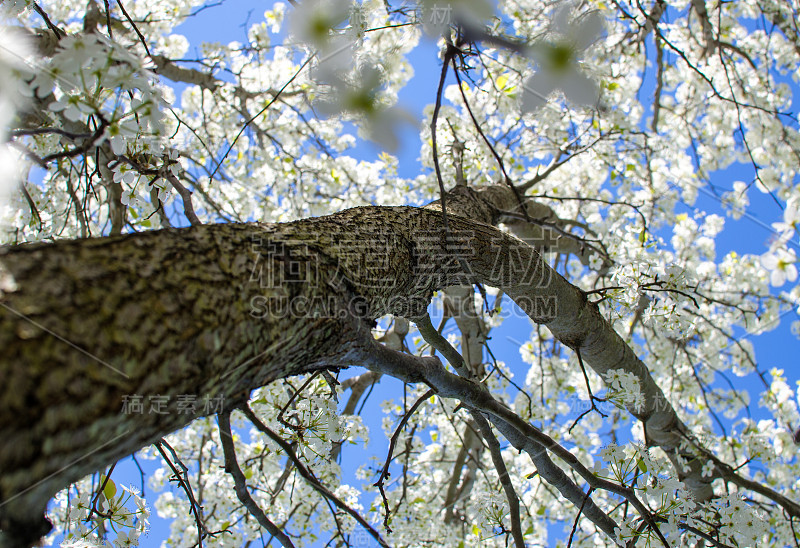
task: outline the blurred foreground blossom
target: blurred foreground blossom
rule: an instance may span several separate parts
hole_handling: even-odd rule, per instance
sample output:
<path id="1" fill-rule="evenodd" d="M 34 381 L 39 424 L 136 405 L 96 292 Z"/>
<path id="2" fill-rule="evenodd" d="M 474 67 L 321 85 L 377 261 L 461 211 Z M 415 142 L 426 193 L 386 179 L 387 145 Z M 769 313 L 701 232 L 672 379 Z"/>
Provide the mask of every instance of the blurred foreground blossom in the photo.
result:
<path id="1" fill-rule="evenodd" d="M 555 13 L 551 27 L 552 33 L 556 35 L 554 40 L 534 44 L 529 56 L 538 64 L 538 71 L 523 84 L 522 105 L 522 112 L 532 111 L 545 104 L 549 95 L 556 90 L 561 90 L 569 101 L 578 105 L 595 106 L 599 99 L 599 88 L 595 82 L 579 69 L 581 54 L 598 40 L 602 35 L 604 27 L 603 19 L 597 12 L 593 12 L 569 23 L 570 10 L 574 6 L 570 4 L 561 8 Z"/>
<path id="2" fill-rule="evenodd" d="M 312 46 L 321 52 L 326 52 L 330 50 L 332 36 L 331 31 L 347 20 L 351 10 L 351 2 L 347 0 L 306 0 L 292 10 L 288 18 L 290 34 L 297 40 Z"/>
<path id="3" fill-rule="evenodd" d="M 399 144 L 396 133 L 400 124 L 414 119 L 400 108 L 388 106 L 381 101 L 381 92 L 384 84 L 381 70 L 376 64 L 359 62 L 357 51 L 367 27 L 369 18 L 363 6 L 346 0 L 323 1 L 319 0 L 308 0 L 295 9 L 289 17 L 291 35 L 299 41 L 315 49 L 317 64 L 312 73 L 312 79 L 327 89 L 324 98 L 314 101 L 314 107 L 322 116 L 336 116 L 348 113 L 360 118 L 368 137 L 389 151 L 395 151 Z"/>
<path id="4" fill-rule="evenodd" d="M 30 49 L 28 44 L 20 34 L 12 29 L 0 26 L 0 208 L 5 204 L 20 178 L 19 172 L 22 167 L 22 163 L 18 153 L 6 145 L 8 138 L 8 129 L 17 111 L 25 106 L 30 95 L 30 89 L 25 82 L 25 77 L 30 77 L 30 70 L 25 61 L 30 54 Z"/>
<path id="5" fill-rule="evenodd" d="M 433 38 L 437 38 L 445 34 L 451 25 L 464 25 L 471 28 L 480 28 L 486 20 L 492 17 L 493 13 L 492 3 L 486 0 L 421 0 L 419 4 L 419 12 L 417 22 L 421 24 L 425 33 Z"/>
<path id="6" fill-rule="evenodd" d="M 413 122 L 413 117 L 398 107 L 389 107 L 380 102 L 380 92 L 382 85 L 381 71 L 375 66 L 366 65 L 354 72 L 356 76 L 351 82 L 341 76 L 327 72 L 325 80 L 321 82 L 330 86 L 331 92 L 328 99 L 315 102 L 314 106 L 322 115 L 333 116 L 349 112 L 361 116 L 369 138 L 391 152 L 397 150 L 399 143 L 396 133 L 400 124 L 404 122 Z"/>

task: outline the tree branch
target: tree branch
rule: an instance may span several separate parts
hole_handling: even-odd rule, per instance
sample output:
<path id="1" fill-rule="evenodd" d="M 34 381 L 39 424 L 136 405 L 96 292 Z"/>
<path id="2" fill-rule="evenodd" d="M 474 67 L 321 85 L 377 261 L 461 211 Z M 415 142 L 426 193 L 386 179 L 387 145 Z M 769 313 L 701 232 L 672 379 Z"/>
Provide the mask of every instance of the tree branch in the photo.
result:
<path id="1" fill-rule="evenodd" d="M 507 187 L 491 186 L 479 193 L 459 186 L 448 196 L 450 245 L 442 247 L 443 223 L 437 202 L 428 207 L 366 207 L 285 224 L 204 225 L 112 237 L 20 246 L 0 250 L 0 348 L 0 437 L 6 441 L 0 448 L 0 501 L 15 497 L 16 504 L 0 506 L 0 528 L 27 521 L 57 490 L 212 411 L 197 410 L 195 414 L 137 415 L 119 413 L 124 396 L 190 394 L 237 398 L 276 379 L 327 367 L 360 364 L 360 356 L 375 356 L 370 328 L 373 319 L 386 314 L 415 318 L 424 314 L 433 291 L 451 286 L 480 283 L 503 289 L 531 319 L 548 327 L 558 341 L 579 351 L 583 361 L 602 376 L 610 369 L 621 369 L 638 377 L 645 404 L 629 411 L 644 423 L 648 441 L 663 448 L 698 501 L 712 497 L 711 478 L 702 477 L 700 466 L 678 467 L 679 458 L 693 460 L 696 453 L 682 445 L 691 435 L 644 365 L 581 291 L 558 274 L 529 246 L 487 224 L 515 205 L 515 197 Z M 415 357 L 406 365 L 385 351 L 379 365 L 371 367 L 410 382 L 428 382 L 444 397 L 455 397 L 484 412 L 513 446 L 527 450 L 539 469 L 551 465 L 542 448 L 553 451 L 594 487 L 606 489 L 575 457 L 464 379 L 452 380 L 436 359 L 426 370 Z M 565 476 L 559 481 L 565 496 L 579 507 L 584 493 Z M 108 444 L 109 433 L 128 433 L 122 443 Z M 609 532 L 614 523 L 595 514 Z M 80 447 L 71 442 L 77 437 L 86 441 Z M 789 505 L 786 512 L 797 516 L 797 508 Z M 45 442 L 55 449 L 43 454 Z M 614 491 L 628 499 L 630 491 Z"/>
<path id="2" fill-rule="evenodd" d="M 494 415 L 492 421 L 509 441 L 512 445 L 529 453 L 541 477 L 560 491 L 565 497 L 576 505 L 583 504 L 583 492 L 549 457 L 539 440 L 532 439 L 522 442 L 525 434 L 508 422 Z M 432 325 L 429 316 L 422 316 L 415 321 L 423 339 L 443 355 L 459 374 L 468 373 L 464 366 L 462 357 Z M 460 379 L 446 372 L 437 360 L 437 367 L 441 369 L 437 377 L 444 373 L 449 381 L 456 383 L 465 383 L 464 395 L 468 386 L 470 392 L 480 392 L 480 397 L 469 398 L 458 396 L 459 389 L 449 389 L 451 394 L 475 410 L 489 412 L 484 404 L 477 404 L 475 400 L 482 400 L 502 407 L 483 386 L 475 384 L 466 378 Z M 590 500 L 586 516 L 608 535 L 614 539 L 615 522 Z M 477 412 L 472 416 L 483 418 Z M 440 397 L 445 394 L 440 390 Z M 430 380 L 431 385 L 438 389 Z M 572 460 L 577 461 L 573 455 Z"/>
<path id="3" fill-rule="evenodd" d="M 247 488 L 246 479 L 237 462 L 230 423 L 230 411 L 226 410 L 218 415 L 220 439 L 224 454 L 225 466 L 225 471 L 232 476 L 235 486 L 235 491 L 238 498 L 248 511 L 258 522 L 263 527 L 286 548 L 295 548 L 290 538 L 272 522 L 252 497 Z"/>
<path id="4" fill-rule="evenodd" d="M 358 513 L 340 499 L 321 483 L 297 456 L 290 445 L 261 421 L 247 404 L 240 407 L 240 409 L 256 428 L 275 442 L 293 463 L 301 477 L 307 481 L 309 485 L 327 499 L 331 501 L 338 507 L 347 513 L 357 521 L 375 540 L 382 547 L 389 548 L 389 546 L 377 531 Z"/>

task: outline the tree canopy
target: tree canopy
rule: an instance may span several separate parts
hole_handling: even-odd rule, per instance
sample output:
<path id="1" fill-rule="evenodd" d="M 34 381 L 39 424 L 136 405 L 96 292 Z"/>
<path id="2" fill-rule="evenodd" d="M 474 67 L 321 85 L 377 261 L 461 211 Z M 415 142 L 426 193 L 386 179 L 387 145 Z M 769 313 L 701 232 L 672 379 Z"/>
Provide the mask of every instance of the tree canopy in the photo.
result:
<path id="1" fill-rule="evenodd" d="M 797 1 L 453 0 L 449 1 L 300 0 L 225 16 L 224 25 L 244 23 L 246 39 L 236 42 L 189 41 L 181 25 L 227 5 L 202 1 L 3 1 L 0 49 L 0 282 L 0 546 L 30 546 L 44 538 L 65 546 L 146 546 L 151 511 L 171 520 L 170 545 L 395 546 L 800 546 L 799 375 L 792 367 L 800 335 L 800 287 L 797 283 L 800 47 Z M 146 495 L 120 482 L 114 463 L 133 453 L 158 462 Z M 402 99 L 422 55 L 436 56 L 437 73 L 416 86 L 431 102 L 419 113 Z M 759 361 L 759 336 L 772 331 L 785 360 Z M 410 174 L 406 137 L 419 129 L 418 173 Z M 371 396 L 380 382 L 399 388 L 382 402 Z M 362 458 L 360 447 L 379 448 L 380 460 Z"/>

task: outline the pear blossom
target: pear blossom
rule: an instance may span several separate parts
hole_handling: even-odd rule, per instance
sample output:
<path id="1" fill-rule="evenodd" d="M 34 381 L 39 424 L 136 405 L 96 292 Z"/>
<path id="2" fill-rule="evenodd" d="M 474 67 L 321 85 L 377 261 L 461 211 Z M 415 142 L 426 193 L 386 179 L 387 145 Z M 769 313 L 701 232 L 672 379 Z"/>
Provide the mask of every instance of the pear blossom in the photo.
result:
<path id="1" fill-rule="evenodd" d="M 139 535 L 137 529 L 131 529 L 127 531 L 120 531 L 117 535 L 117 537 L 114 541 L 114 548 L 126 548 L 139 546 Z"/>
<path id="2" fill-rule="evenodd" d="M 331 32 L 345 21 L 350 13 L 351 5 L 350 0 L 307 0 L 292 9 L 288 17 L 290 34 L 299 42 L 309 44 L 323 52 L 328 51 L 331 41 Z"/>
<path id="3" fill-rule="evenodd" d="M 620 369 L 609 369 L 605 375 L 606 382 L 609 389 L 609 398 L 624 405 L 629 405 L 638 410 L 644 403 L 644 397 L 641 391 L 639 379 L 633 374 Z"/>
<path id="4" fill-rule="evenodd" d="M 75 95 L 71 96 L 66 96 L 50 104 L 50 110 L 57 113 L 63 111 L 64 116 L 69 120 L 75 122 L 84 119 L 90 115 L 95 113 L 95 108 L 91 105 L 87 103 L 79 96 Z"/>
<path id="5" fill-rule="evenodd" d="M 599 89 L 595 81 L 578 68 L 580 64 L 579 57 L 583 52 L 600 39 L 604 25 L 602 16 L 596 12 L 590 12 L 581 18 L 570 23 L 569 18 L 572 5 L 568 4 L 558 9 L 554 16 L 550 31 L 556 36 L 552 40 L 539 42 L 530 49 L 529 55 L 537 64 L 537 72 L 526 80 L 523 86 L 522 105 L 522 112 L 532 111 L 545 104 L 549 95 L 556 90 L 561 90 L 568 100 L 578 105 L 595 106 L 599 99 Z"/>
<path id="6" fill-rule="evenodd" d="M 770 271 L 770 282 L 773 286 L 778 287 L 782 286 L 786 281 L 793 282 L 797 280 L 798 271 L 795 265 L 797 258 L 794 250 L 790 248 L 780 248 L 761 256 L 761 263 L 763 267 Z"/>
<path id="7" fill-rule="evenodd" d="M 18 16 L 30 7 L 30 0 L 5 0 L 0 7 L 0 16 Z"/>
<path id="8" fill-rule="evenodd" d="M 733 219 L 740 219 L 744 213 L 746 208 L 749 204 L 749 199 L 747 193 L 748 184 L 743 181 L 735 181 L 733 184 L 733 188 L 730 192 L 726 192 L 723 197 L 723 203 L 729 207 L 729 213 Z"/>
<path id="9" fill-rule="evenodd" d="M 788 200 L 783 213 L 783 221 L 771 224 L 778 234 L 781 240 L 787 240 L 791 238 L 800 223 L 800 199 L 793 197 Z"/>
<path id="10" fill-rule="evenodd" d="M 126 190 L 122 193 L 120 200 L 122 204 L 127 206 L 134 207 L 139 204 L 139 199 L 134 189 Z"/>
<path id="11" fill-rule="evenodd" d="M 484 0 L 421 0 L 418 7 L 417 22 L 421 24 L 425 34 L 433 38 L 438 38 L 444 35 L 449 38 L 449 27 L 457 25 L 463 25 L 469 28 L 479 28 L 493 15 L 493 7 L 490 1 Z"/>
<path id="12" fill-rule="evenodd" d="M 331 74 L 326 83 L 332 87 L 325 100 L 316 101 L 315 106 L 321 114 L 329 116 L 351 113 L 361 117 L 364 121 L 365 129 L 370 139 L 381 145 L 388 151 L 395 151 L 399 145 L 397 131 L 401 123 L 413 121 L 400 107 L 383 105 L 379 97 L 382 85 L 381 71 L 375 66 L 365 65 L 356 74 L 356 82 L 351 82 L 341 76 Z"/>

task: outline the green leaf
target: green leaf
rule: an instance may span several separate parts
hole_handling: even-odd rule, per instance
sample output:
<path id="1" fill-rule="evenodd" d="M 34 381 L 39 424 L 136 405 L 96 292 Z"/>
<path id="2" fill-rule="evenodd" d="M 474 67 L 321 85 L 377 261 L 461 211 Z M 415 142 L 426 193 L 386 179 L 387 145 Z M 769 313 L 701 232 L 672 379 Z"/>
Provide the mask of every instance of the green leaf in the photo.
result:
<path id="1" fill-rule="evenodd" d="M 646 233 L 646 229 L 643 228 L 639 236 L 639 242 L 643 244 L 645 243 L 647 238 Z"/>
<path id="2" fill-rule="evenodd" d="M 109 477 L 107 481 L 104 475 L 101 479 L 101 485 L 103 481 L 105 481 L 105 485 L 103 489 L 103 493 L 107 500 L 111 501 L 117 492 L 117 488 L 113 480 Z"/>
<path id="3" fill-rule="evenodd" d="M 644 459 L 639 458 L 637 461 L 637 465 L 639 469 L 640 469 L 642 473 L 646 473 L 647 471 L 647 467 L 643 460 Z"/>

